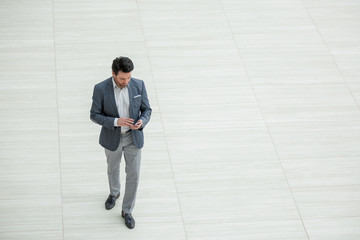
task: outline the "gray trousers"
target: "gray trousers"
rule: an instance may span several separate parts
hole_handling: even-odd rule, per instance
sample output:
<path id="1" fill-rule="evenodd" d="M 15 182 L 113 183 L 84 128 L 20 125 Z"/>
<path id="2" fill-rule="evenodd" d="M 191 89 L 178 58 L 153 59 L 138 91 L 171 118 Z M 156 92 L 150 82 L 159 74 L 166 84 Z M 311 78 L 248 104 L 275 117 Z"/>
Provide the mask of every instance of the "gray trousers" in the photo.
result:
<path id="1" fill-rule="evenodd" d="M 132 136 L 130 131 L 124 134 L 121 134 L 119 146 L 115 151 L 111 151 L 105 148 L 105 155 L 106 153 L 108 167 L 107 169 L 110 191 L 110 195 L 116 196 L 120 191 L 120 165 L 122 154 L 123 152 L 126 164 L 125 170 L 126 174 L 126 180 L 125 193 L 123 198 L 122 209 L 125 213 L 131 213 L 135 204 L 137 190 L 139 178 L 141 158 L 141 150 L 134 145 Z"/>

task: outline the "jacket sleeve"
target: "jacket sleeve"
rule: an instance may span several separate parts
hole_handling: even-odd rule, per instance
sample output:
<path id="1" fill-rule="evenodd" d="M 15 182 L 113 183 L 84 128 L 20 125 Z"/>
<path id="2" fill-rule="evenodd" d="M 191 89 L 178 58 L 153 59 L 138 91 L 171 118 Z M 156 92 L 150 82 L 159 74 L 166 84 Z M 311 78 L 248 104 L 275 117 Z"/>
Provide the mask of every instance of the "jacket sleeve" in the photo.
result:
<path id="1" fill-rule="evenodd" d="M 114 117 L 105 116 L 103 113 L 103 100 L 104 96 L 100 91 L 98 85 L 95 85 L 93 92 L 92 100 L 92 104 L 90 112 L 90 119 L 94 122 L 105 127 L 109 129 L 114 129 Z"/>
<path id="2" fill-rule="evenodd" d="M 146 125 L 149 121 L 151 116 L 152 110 L 150 106 L 150 105 L 147 94 L 146 88 L 144 82 L 142 82 L 142 91 L 141 95 L 142 97 L 141 102 L 141 106 L 140 108 L 141 114 L 139 118 L 143 122 L 142 126 L 139 130 L 141 131 Z"/>

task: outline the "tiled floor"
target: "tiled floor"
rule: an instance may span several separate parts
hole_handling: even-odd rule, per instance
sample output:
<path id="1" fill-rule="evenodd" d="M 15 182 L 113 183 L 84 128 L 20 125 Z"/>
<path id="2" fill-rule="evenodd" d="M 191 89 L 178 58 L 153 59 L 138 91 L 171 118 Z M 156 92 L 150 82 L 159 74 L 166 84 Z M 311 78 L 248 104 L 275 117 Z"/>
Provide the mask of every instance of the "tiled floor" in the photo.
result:
<path id="1" fill-rule="evenodd" d="M 359 240 L 360 235 L 360 2 L 356 0 L 136 0 L 86 0 L 82 1 L 58 0 L 14 1 L 1 0 L 0 8 L 0 239 L 87 239 L 121 239 L 168 240 L 229 239 L 300 240 L 310 239 Z M 134 213 L 137 223 L 135 230 L 127 230 L 120 215 L 120 202 L 112 211 L 105 211 L 104 204 L 108 191 L 104 150 L 97 144 L 100 127 L 88 120 L 93 85 L 110 76 L 112 59 L 121 55 L 131 57 L 135 64 L 134 76 L 145 81 L 153 111 L 152 119 L 145 131 L 146 142 L 143 154 L 141 181 Z"/>

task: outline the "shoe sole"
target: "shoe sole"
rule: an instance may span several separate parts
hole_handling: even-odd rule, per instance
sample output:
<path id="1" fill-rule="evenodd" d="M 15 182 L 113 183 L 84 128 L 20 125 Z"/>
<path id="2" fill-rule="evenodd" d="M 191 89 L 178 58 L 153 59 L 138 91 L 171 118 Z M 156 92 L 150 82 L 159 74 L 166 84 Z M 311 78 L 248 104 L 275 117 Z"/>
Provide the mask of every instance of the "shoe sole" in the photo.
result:
<path id="1" fill-rule="evenodd" d="M 110 210 L 116 205 L 114 204 L 115 205 L 110 208 L 108 208 L 105 206 L 106 211 L 107 210 Z"/>

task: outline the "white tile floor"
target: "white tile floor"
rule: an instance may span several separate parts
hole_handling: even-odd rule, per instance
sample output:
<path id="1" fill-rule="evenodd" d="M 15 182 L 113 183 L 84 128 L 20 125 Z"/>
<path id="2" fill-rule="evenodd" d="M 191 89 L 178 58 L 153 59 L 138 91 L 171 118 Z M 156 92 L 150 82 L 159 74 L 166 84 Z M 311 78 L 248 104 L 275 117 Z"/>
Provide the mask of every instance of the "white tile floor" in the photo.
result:
<path id="1" fill-rule="evenodd" d="M 85 1 L 55 0 L 17 1 L 1 0 L 0 8 L 0 239 L 172 239 L 238 239 L 291 240 L 295 239 L 360 240 L 360 2 L 356 0 L 141 0 L 89 0 Z M 142 175 L 134 215 L 138 223 L 134 230 L 127 230 L 120 215 L 120 203 L 110 212 L 103 208 L 108 191 L 104 151 L 98 144 L 99 127 L 88 120 L 93 85 L 110 76 L 112 59 L 121 55 L 131 57 L 135 63 L 134 76 L 145 80 L 153 110 L 152 120 L 146 129 L 146 144 L 143 150 Z"/>

